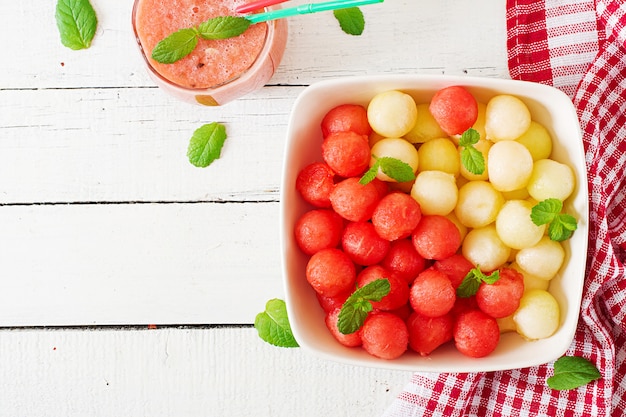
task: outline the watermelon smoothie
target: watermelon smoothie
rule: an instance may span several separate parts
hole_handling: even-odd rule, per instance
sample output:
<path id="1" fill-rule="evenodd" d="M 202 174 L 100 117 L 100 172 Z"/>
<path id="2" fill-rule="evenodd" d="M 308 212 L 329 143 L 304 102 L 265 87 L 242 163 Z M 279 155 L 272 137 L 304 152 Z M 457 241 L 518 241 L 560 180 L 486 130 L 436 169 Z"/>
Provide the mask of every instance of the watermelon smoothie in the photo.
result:
<path id="1" fill-rule="evenodd" d="M 138 44 L 151 76 L 157 85 L 176 97 L 188 102 L 212 106 L 219 106 L 263 87 L 273 75 L 282 58 L 287 38 L 287 22 L 283 19 L 253 24 L 241 35 L 233 38 L 216 40 L 199 39 L 198 45 L 191 54 L 172 64 L 163 64 L 151 59 L 151 52 L 158 42 L 173 33 L 183 28 L 193 27 L 211 18 L 229 15 L 238 16 L 234 9 L 253 0 L 135 0 L 133 11 L 133 26 Z M 279 8 L 275 6 L 266 9 Z"/>

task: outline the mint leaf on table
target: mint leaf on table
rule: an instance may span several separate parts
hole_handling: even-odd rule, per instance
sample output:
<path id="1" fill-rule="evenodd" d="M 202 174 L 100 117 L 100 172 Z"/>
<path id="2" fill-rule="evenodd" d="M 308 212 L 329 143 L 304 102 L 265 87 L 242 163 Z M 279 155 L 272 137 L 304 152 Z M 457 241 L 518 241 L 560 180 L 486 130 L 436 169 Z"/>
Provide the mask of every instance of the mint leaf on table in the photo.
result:
<path id="1" fill-rule="evenodd" d="M 97 16 L 89 0 L 58 0 L 56 5 L 55 18 L 60 35 L 62 44 L 70 49 L 77 50 L 89 48 L 96 31 L 97 25 Z"/>
<path id="2" fill-rule="evenodd" d="M 467 298 L 475 295 L 478 290 L 481 283 L 484 282 L 488 284 L 493 284 L 500 278 L 499 271 L 497 270 L 488 275 L 485 274 L 477 267 L 469 271 L 459 286 L 456 291 L 458 297 Z"/>
<path id="3" fill-rule="evenodd" d="M 601 378 L 601 374 L 592 362 L 584 358 L 576 356 L 563 356 L 554 363 L 554 375 L 547 379 L 547 383 L 550 388 L 557 390 L 567 390 L 574 389 Z"/>
<path id="4" fill-rule="evenodd" d="M 485 163 L 483 154 L 473 146 L 480 140 L 480 134 L 474 128 L 470 128 L 461 135 L 459 146 L 463 147 L 460 153 L 461 162 L 466 169 L 471 173 L 475 175 L 482 175 L 485 169 Z"/>
<path id="5" fill-rule="evenodd" d="M 577 222 L 574 217 L 566 213 L 561 213 L 563 206 L 563 202 L 555 198 L 549 198 L 538 203 L 531 209 L 531 219 L 535 225 L 541 225 L 548 224 L 548 234 L 551 240 L 558 241 L 563 241 L 569 239 L 577 228 Z"/>
<path id="6" fill-rule="evenodd" d="M 363 14 L 361 10 L 357 7 L 351 7 L 342 9 L 334 10 L 333 13 L 343 31 L 348 34 L 357 36 L 362 34 L 365 26 L 365 22 Z"/>
<path id="7" fill-rule="evenodd" d="M 388 279 L 382 278 L 373 281 L 358 289 L 353 292 L 344 303 L 339 314 L 337 326 L 340 332 L 344 334 L 350 334 L 355 332 L 361 328 L 369 312 L 373 311 L 372 301 L 379 301 L 390 292 L 390 284 Z"/>
<path id="8" fill-rule="evenodd" d="M 154 60 L 161 63 L 168 64 L 176 62 L 189 54 L 194 50 L 198 43 L 197 30 L 193 28 L 186 28 L 173 33 L 157 43 L 153 50 L 151 55 Z"/>
<path id="9" fill-rule="evenodd" d="M 244 17 L 230 16 L 221 16 L 207 20 L 199 25 L 197 28 L 198 33 L 202 38 L 211 40 L 218 39 L 224 39 L 238 36 L 245 32 L 251 24 L 251 21 Z"/>
<path id="10" fill-rule="evenodd" d="M 201 167 L 207 167 L 215 160 L 219 158 L 221 153 L 222 148 L 227 137 L 226 133 L 225 126 L 216 122 L 206 124 L 195 130 L 190 140 L 187 153 L 189 160 L 194 166 Z"/>
<path id="11" fill-rule="evenodd" d="M 379 168 L 384 174 L 398 182 L 405 182 L 415 180 L 415 174 L 410 165 L 398 159 L 391 157 L 385 157 L 377 158 L 374 156 L 376 160 L 370 169 L 363 175 L 359 181 L 363 186 L 370 182 L 375 178 Z"/>
<path id="12" fill-rule="evenodd" d="M 292 333 L 286 309 L 286 305 L 284 301 L 279 299 L 271 299 L 266 304 L 265 311 L 257 315 L 255 319 L 254 325 L 261 339 L 270 344 L 280 347 L 299 347 L 299 346 Z"/>

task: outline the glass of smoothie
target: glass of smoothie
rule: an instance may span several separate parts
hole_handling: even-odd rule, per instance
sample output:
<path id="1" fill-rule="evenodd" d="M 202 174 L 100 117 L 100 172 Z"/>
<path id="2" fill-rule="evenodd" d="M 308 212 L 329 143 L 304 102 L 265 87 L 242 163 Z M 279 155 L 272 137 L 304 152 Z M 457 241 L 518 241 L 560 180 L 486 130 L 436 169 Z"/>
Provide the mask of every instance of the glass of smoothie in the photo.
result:
<path id="1" fill-rule="evenodd" d="M 170 94 L 186 102 L 211 106 L 219 106 L 262 88 L 272 77 L 282 58 L 287 39 L 287 24 L 285 18 L 251 25 L 243 34 L 232 38 L 216 40 L 200 39 L 197 46 L 191 54 L 171 64 L 165 64 L 157 62 L 151 58 L 152 51 L 158 42 L 178 30 L 195 26 L 211 18 L 230 15 L 237 16 L 236 8 L 254 0 L 135 0 L 132 13 L 132 24 L 140 51 L 148 69 L 148 73 L 157 85 Z M 263 8 L 260 12 L 276 9 L 281 6 Z"/>

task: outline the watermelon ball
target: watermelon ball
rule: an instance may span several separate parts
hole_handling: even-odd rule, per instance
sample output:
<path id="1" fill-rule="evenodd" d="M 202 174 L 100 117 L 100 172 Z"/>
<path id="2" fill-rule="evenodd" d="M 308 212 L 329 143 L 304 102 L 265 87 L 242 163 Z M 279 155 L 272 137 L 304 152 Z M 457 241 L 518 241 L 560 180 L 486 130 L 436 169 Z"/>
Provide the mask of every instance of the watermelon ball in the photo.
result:
<path id="1" fill-rule="evenodd" d="M 453 309 L 456 299 L 456 292 L 449 279 L 446 274 L 433 268 L 428 268 L 420 273 L 415 279 L 410 289 L 409 301 L 413 310 L 428 317 L 437 317 L 446 314 Z"/>
<path id="2" fill-rule="evenodd" d="M 451 86 L 442 89 L 435 93 L 430 103 L 429 108 L 430 112 L 445 133 L 451 136 L 461 134 L 473 126 L 478 117 L 478 104 L 476 100 L 468 90 L 461 86 Z"/>
<path id="3" fill-rule="evenodd" d="M 384 196 L 377 205 L 372 216 L 372 222 L 378 234 L 383 238 L 392 241 L 410 236 L 413 231 L 417 226 L 422 216 L 419 203 L 409 195 L 401 192 L 393 192 Z"/>
<path id="4" fill-rule="evenodd" d="M 345 219 L 351 221 L 366 221 L 370 219 L 381 197 L 381 192 L 378 187 L 371 182 L 364 185 L 359 182 L 359 178 L 355 177 L 351 177 L 343 180 L 336 184 L 330 195 L 331 207 L 340 215 Z"/>
<path id="5" fill-rule="evenodd" d="M 319 304 L 322 308 L 324 312 L 328 313 L 332 311 L 337 308 L 341 308 L 347 299 L 351 295 L 351 291 L 346 291 L 348 292 L 343 293 L 333 296 L 325 296 L 320 294 L 316 292 L 315 294 Z"/>
<path id="6" fill-rule="evenodd" d="M 519 307 L 521 298 L 524 292 L 524 277 L 519 271 L 509 268 L 501 268 L 499 271 L 500 278 L 493 284 L 481 283 L 476 294 L 476 299 L 478 306 L 482 311 L 495 318 L 502 318 L 513 314 Z"/>
<path id="7" fill-rule="evenodd" d="M 325 323 L 331 334 L 339 343 L 345 346 L 350 347 L 356 347 L 362 345 L 361 335 L 361 331 L 360 329 L 353 333 L 349 334 L 345 334 L 341 333 L 338 327 L 338 319 L 341 309 L 342 308 L 336 308 L 330 312 L 326 314 L 325 319 Z"/>
<path id="8" fill-rule="evenodd" d="M 412 283 L 416 276 L 426 268 L 426 260 L 416 251 L 411 239 L 401 239 L 391 242 L 390 247 L 385 257 L 379 264 L 408 283 Z"/>
<path id="9" fill-rule="evenodd" d="M 328 111 L 322 120 L 321 127 L 323 137 L 326 138 L 329 134 L 339 132 L 351 131 L 361 135 L 369 136 L 372 131 L 367 118 L 367 110 L 363 106 L 355 104 L 343 104 L 335 107 Z"/>
<path id="10" fill-rule="evenodd" d="M 305 274 L 307 280 L 316 292 L 322 295 L 331 297 L 353 290 L 356 279 L 356 268 L 354 264 L 344 252 L 336 248 L 324 249 L 312 255 L 306 266 Z"/>
<path id="11" fill-rule="evenodd" d="M 457 318 L 453 332 L 455 345 L 458 351 L 467 356 L 475 358 L 485 357 L 495 350 L 499 342 L 500 336 L 500 331 L 496 319 L 479 310 L 472 310 L 461 314 Z"/>
<path id="12" fill-rule="evenodd" d="M 311 255 L 323 249 L 337 247 L 341 241 L 344 219 L 331 209 L 315 209 L 304 213 L 297 221 L 294 228 L 295 238 L 296 242 L 301 250 L 307 255 Z"/>
<path id="13" fill-rule="evenodd" d="M 478 310 L 478 306 L 477 304 L 475 295 L 468 297 L 457 297 L 456 301 L 451 311 L 454 317 L 458 317 L 462 314 L 468 311 L 474 310 Z"/>
<path id="14" fill-rule="evenodd" d="M 334 187 L 334 181 L 335 173 L 325 162 L 314 162 L 303 168 L 298 174 L 296 180 L 296 189 L 304 200 L 315 207 L 323 208 L 327 208 L 331 206 L 329 196 Z"/>
<path id="15" fill-rule="evenodd" d="M 350 222 L 345 226 L 341 240 L 341 244 L 344 251 L 354 262 L 360 265 L 372 265 L 378 263 L 385 257 L 390 246 L 390 242 L 384 239 L 377 234 L 373 224 L 369 222 Z"/>
<path id="16" fill-rule="evenodd" d="M 461 244 L 461 235 L 459 230 L 455 224 L 445 216 L 437 215 L 427 215 L 422 217 L 419 223 L 412 233 L 412 241 L 418 253 L 427 259 L 437 260 L 441 260 L 449 257 L 456 253 Z"/>
<path id="17" fill-rule="evenodd" d="M 409 334 L 409 347 L 422 356 L 427 356 L 440 346 L 445 343 L 453 339 L 454 317 L 450 313 L 437 317 L 429 317 L 413 312 L 409 317 L 407 321 L 407 326 Z"/>
<path id="18" fill-rule="evenodd" d="M 453 254 L 453 255 L 444 259 L 434 262 L 433 267 L 438 270 L 445 273 L 447 275 L 455 289 L 459 286 L 465 277 L 475 266 L 461 254 Z"/>
<path id="19" fill-rule="evenodd" d="M 349 132 L 338 132 L 332 133 L 323 140 L 322 147 L 322 158 L 335 173 L 345 178 L 362 175 L 369 167 L 371 156 L 370 149 L 367 136 L 348 131 Z"/>
<path id="20" fill-rule="evenodd" d="M 407 326 L 401 318 L 392 313 L 386 312 L 377 312 L 369 315 L 365 321 L 361 331 L 362 346 L 366 352 L 376 357 L 389 360 L 397 358 L 401 356 L 407 351 L 409 338 Z"/>
<path id="21" fill-rule="evenodd" d="M 398 309 L 407 304 L 409 297 L 409 287 L 407 283 L 379 265 L 372 265 L 362 270 L 357 276 L 357 286 L 360 288 L 377 279 L 387 279 L 390 284 L 390 292 L 379 301 L 372 301 L 371 304 L 376 309 L 388 311 Z"/>

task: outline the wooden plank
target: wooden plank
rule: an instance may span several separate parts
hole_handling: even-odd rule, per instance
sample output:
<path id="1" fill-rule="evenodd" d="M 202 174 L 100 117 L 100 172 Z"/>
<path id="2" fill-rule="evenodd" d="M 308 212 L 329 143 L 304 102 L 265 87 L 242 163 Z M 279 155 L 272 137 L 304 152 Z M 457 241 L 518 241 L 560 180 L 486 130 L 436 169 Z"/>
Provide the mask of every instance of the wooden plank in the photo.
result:
<path id="1" fill-rule="evenodd" d="M 0 340 L 0 401 L 4 415 L 36 417 L 51 416 L 75 417 L 92 416 L 214 416 L 229 417 L 252 416 L 296 416 L 303 417 L 324 416 L 351 417 L 356 415 L 371 416 L 381 415 L 409 379 L 411 373 L 347 366 L 314 358 L 301 349 L 282 349 L 271 346 L 259 340 L 254 329 L 227 328 L 223 329 L 94 330 L 33 331 L 29 330 L 4 331 Z"/>
<path id="2" fill-rule="evenodd" d="M 306 85 L 323 78 L 370 73 L 439 73 L 507 77 L 504 2 L 496 0 L 476 0 L 469 6 L 454 0 L 437 1 L 387 0 L 382 4 L 371 5 L 362 8 L 366 21 L 366 27 L 362 36 L 351 36 L 342 32 L 330 12 L 289 18 L 290 34 L 284 59 L 271 84 Z M 4 42 L 6 59 L 0 60 L 0 88 L 65 88 L 150 86 L 154 85 L 147 75 L 137 47 L 131 25 L 132 2 L 93 2 L 100 23 L 91 48 L 75 52 L 62 46 L 54 18 L 54 2 L 24 1 L 4 3 L 0 17 L 0 37 Z M 291 4 L 306 3 L 310 0 L 293 0 Z"/>
<path id="3" fill-rule="evenodd" d="M 278 203 L 246 203 L 236 204 L 203 203 L 199 204 L 91 204 L 8 206 L 0 207 L 0 326 L 29 326 L 88 325 L 253 323 L 257 313 L 263 311 L 267 300 L 283 297 L 278 236 Z"/>

